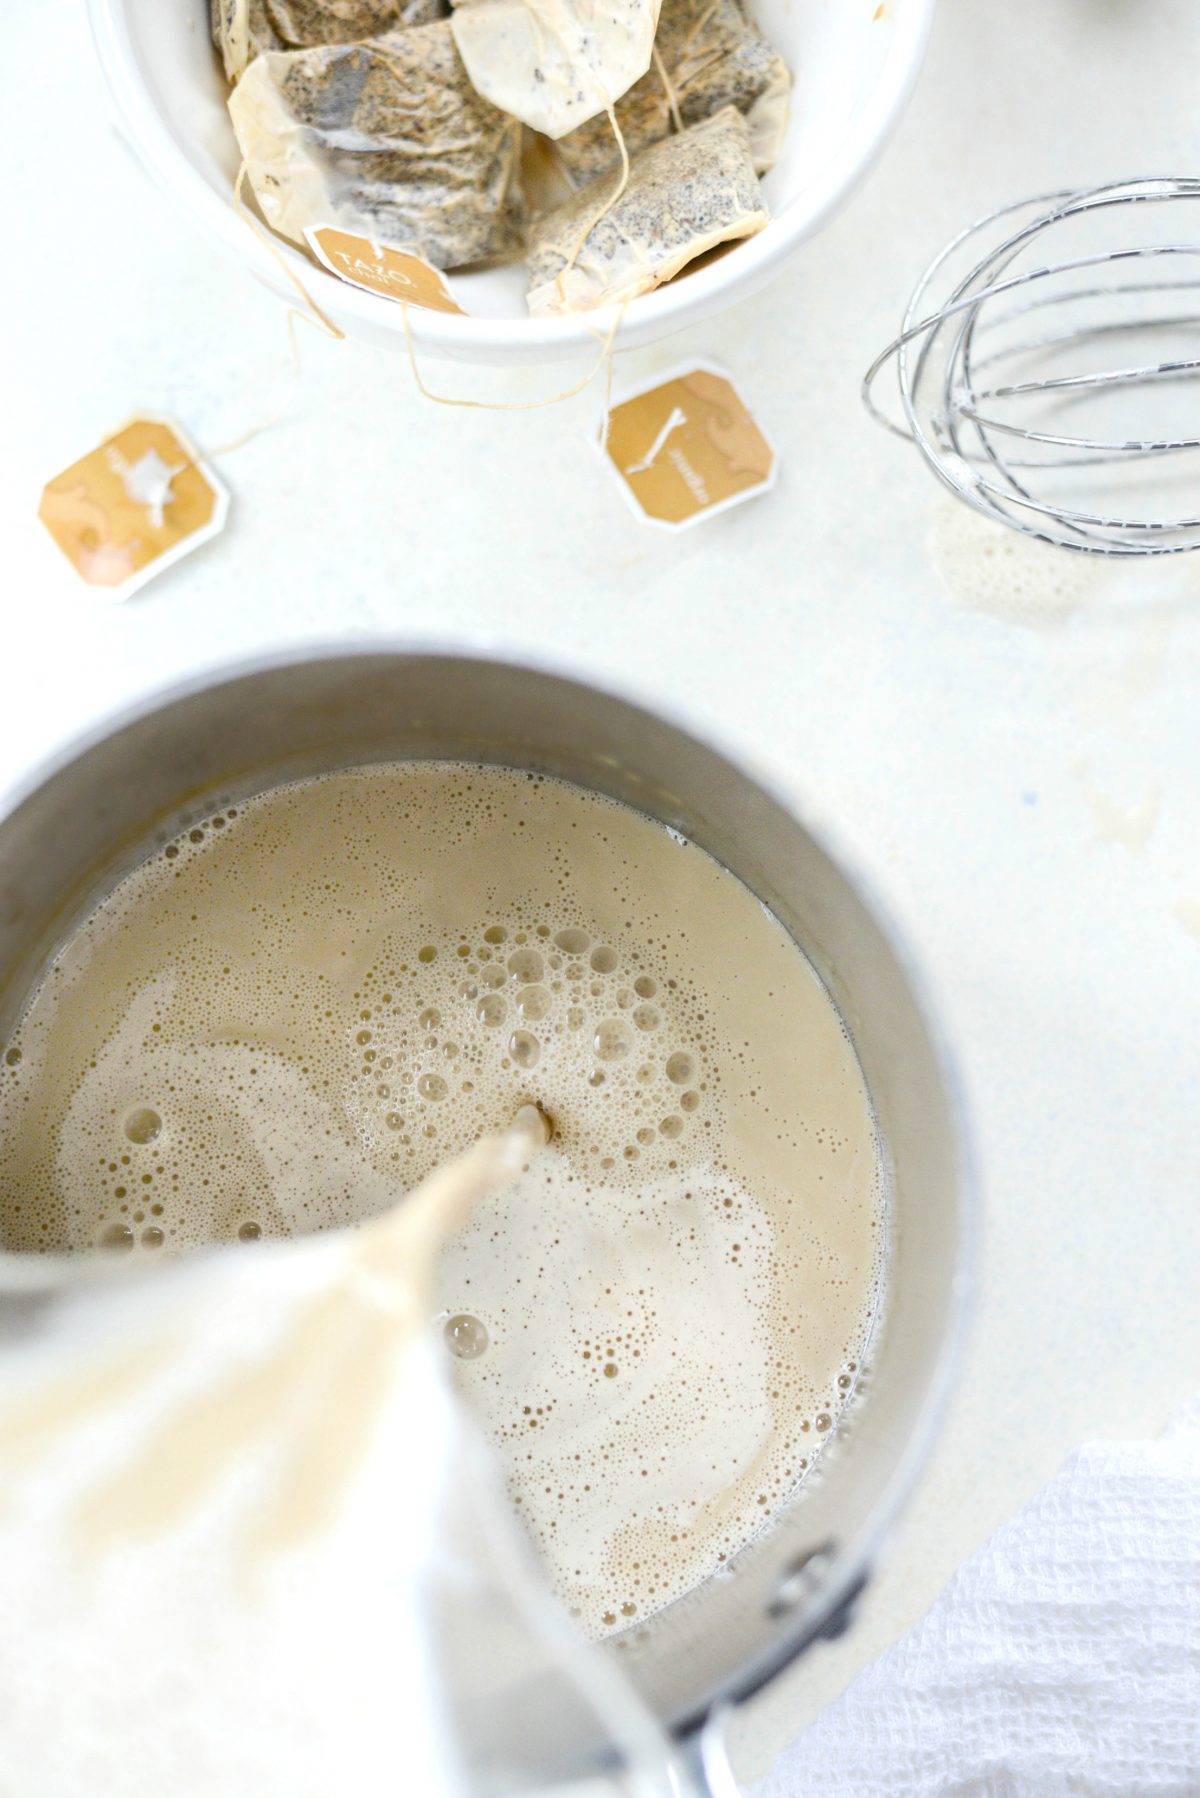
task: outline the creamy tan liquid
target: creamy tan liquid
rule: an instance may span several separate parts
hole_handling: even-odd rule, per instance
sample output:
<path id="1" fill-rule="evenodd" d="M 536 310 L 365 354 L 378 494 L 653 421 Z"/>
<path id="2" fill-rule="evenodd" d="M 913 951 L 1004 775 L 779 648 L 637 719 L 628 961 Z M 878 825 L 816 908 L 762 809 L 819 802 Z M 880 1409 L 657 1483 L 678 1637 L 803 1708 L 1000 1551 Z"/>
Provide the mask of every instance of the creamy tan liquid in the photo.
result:
<path id="1" fill-rule="evenodd" d="M 197 1244 L 310 1231 L 370 1216 L 484 1131 L 504 1128 L 522 1099 L 537 1099 L 553 1116 L 556 1136 L 521 1179 L 481 1209 L 443 1251 L 437 1329 L 456 1382 L 504 1459 L 510 1488 L 564 1601 L 595 1633 L 622 1626 L 698 1584 L 750 1538 L 811 1467 L 855 1382 L 879 1293 L 883 1228 L 878 1153 L 867 1094 L 841 1022 L 801 953 L 753 896 L 707 856 L 630 810 L 559 782 L 499 770 L 423 764 L 356 771 L 278 789 L 196 825 L 128 879 L 65 948 L 0 1058 L 0 1227 L 6 1247 L 163 1255 Z"/>

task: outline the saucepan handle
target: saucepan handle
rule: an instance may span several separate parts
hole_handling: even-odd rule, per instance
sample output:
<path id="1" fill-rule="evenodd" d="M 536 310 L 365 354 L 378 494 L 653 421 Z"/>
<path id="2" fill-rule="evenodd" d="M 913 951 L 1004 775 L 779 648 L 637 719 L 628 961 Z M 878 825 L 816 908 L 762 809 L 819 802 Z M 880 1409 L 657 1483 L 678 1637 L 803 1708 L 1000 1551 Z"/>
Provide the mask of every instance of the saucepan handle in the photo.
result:
<path id="1" fill-rule="evenodd" d="M 700 1727 L 685 1739 L 681 1746 L 681 1760 L 679 1798 L 742 1798 L 742 1791 L 734 1775 L 730 1761 L 727 1739 L 727 1728 L 734 1711 L 732 1705 L 715 1706 Z"/>

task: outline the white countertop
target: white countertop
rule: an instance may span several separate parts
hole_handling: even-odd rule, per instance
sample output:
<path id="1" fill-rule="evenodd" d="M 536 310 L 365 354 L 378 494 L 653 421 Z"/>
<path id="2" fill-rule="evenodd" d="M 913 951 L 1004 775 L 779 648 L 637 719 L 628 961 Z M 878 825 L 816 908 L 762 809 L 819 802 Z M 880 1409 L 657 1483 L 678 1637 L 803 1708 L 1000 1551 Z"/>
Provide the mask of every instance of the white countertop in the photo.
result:
<path id="1" fill-rule="evenodd" d="M 891 150 L 846 212 L 757 300 L 620 368 L 632 380 L 698 353 L 730 366 L 782 452 L 783 476 L 774 493 L 676 539 L 638 525 L 600 468 L 590 437 L 598 396 L 520 415 L 451 411 L 421 401 L 402 357 L 303 335 L 303 376 L 285 421 L 221 463 L 234 497 L 229 529 L 120 609 L 82 589 L 34 517 L 40 486 L 138 408 L 174 415 L 203 443 L 224 442 L 269 412 L 288 380 L 283 311 L 150 186 L 115 135 L 78 0 L 40 0 L 7 21 L 0 135 L 7 152 L 6 394 L 0 490 L 7 574 L 0 679 L 0 790 L 86 723 L 182 674 L 268 646 L 376 632 L 492 639 L 539 650 L 687 710 L 777 769 L 867 869 L 923 953 L 965 1071 L 985 1189 L 986 1239 L 976 1325 L 948 1427 L 849 1639 L 816 1651 L 751 1705 L 735 1725 L 738 1768 L 750 1775 L 869 1658 L 923 1610 L 958 1562 L 1086 1437 L 1153 1433 L 1200 1380 L 1200 1101 L 1200 556 L 1110 573 L 1065 557 L 1082 601 L 1064 622 L 1037 629 L 952 601 L 930 547 L 985 528 L 956 518 L 912 453 L 871 426 L 858 408 L 857 382 L 928 258 L 967 219 L 1022 193 L 1134 173 L 1196 172 L 1200 11 L 1191 0 L 943 0 L 918 94 Z M 995 545 L 1003 577 L 1044 593 L 1060 575 L 1053 556 L 1008 539 Z M 512 375 L 489 388 L 514 398 L 538 378 Z"/>

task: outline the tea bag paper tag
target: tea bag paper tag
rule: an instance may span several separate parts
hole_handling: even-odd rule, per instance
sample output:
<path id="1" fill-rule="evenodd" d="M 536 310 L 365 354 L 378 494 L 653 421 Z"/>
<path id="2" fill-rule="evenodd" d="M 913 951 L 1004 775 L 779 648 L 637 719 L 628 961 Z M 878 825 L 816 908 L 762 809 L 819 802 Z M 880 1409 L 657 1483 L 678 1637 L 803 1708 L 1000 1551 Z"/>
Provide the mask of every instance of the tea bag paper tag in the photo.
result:
<path id="1" fill-rule="evenodd" d="M 600 446 L 634 512 L 644 521 L 671 530 L 681 530 L 769 489 L 775 483 L 778 456 L 726 373 L 706 363 L 685 367 L 619 401 L 609 412 L 607 438 L 601 429 Z"/>
<path id="2" fill-rule="evenodd" d="M 50 481 L 43 490 L 38 510 L 39 518 L 85 584 L 104 589 L 111 600 L 123 600 L 175 562 L 223 530 L 230 500 L 226 489 L 176 424 L 164 419 L 138 416 Z"/>
<path id="3" fill-rule="evenodd" d="M 404 301 L 432 310 L 466 316 L 463 308 L 456 302 L 440 271 L 414 253 L 391 248 L 330 224 L 306 228 L 305 237 L 312 251 L 324 267 L 347 283 L 392 300 Z"/>

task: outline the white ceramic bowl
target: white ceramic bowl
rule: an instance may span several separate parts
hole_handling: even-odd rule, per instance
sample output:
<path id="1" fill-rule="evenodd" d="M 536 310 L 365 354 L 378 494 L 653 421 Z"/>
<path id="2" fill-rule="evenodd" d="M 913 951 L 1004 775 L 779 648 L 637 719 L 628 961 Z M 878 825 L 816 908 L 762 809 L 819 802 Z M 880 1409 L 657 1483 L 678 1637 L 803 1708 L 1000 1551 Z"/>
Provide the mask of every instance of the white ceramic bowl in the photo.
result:
<path id="1" fill-rule="evenodd" d="M 920 66 L 935 0 L 747 0 L 754 16 L 785 58 L 795 78 L 792 117 L 781 162 L 764 181 L 773 219 L 762 232 L 706 266 L 628 305 L 616 342 L 621 350 L 645 345 L 715 313 L 762 286 L 788 255 L 828 219 L 877 157 L 904 108 Z M 239 153 L 225 107 L 227 90 L 208 36 L 208 0 L 88 0 L 94 36 L 123 130 L 155 179 L 193 212 L 270 287 L 292 302 L 296 297 L 282 270 L 231 204 Z M 452 278 L 467 318 L 408 309 L 414 337 L 422 349 L 436 355 L 499 365 L 594 355 L 610 324 L 607 313 L 533 320 L 525 312 L 523 270 L 519 267 Z M 342 282 L 279 239 L 279 248 L 319 305 L 350 335 L 404 347 L 402 308 Z"/>

